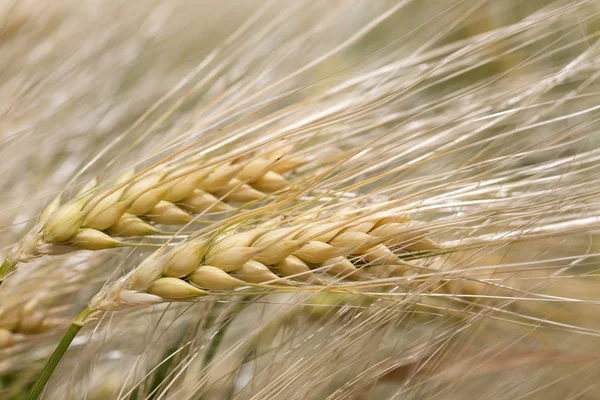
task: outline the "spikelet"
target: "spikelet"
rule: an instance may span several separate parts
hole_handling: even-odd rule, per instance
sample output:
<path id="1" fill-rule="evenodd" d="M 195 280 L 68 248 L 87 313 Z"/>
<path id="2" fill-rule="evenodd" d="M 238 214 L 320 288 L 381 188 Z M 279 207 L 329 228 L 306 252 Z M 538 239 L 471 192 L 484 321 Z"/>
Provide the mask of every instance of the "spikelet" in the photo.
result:
<path id="1" fill-rule="evenodd" d="M 167 225 L 178 225 L 185 224 L 192 221 L 193 217 L 172 203 L 167 201 L 160 201 L 147 213 L 146 218 L 155 223 Z"/>
<path id="2" fill-rule="evenodd" d="M 151 235 L 159 232 L 156 228 L 133 214 L 125 213 L 118 221 L 109 228 L 110 234 L 123 237 Z"/>
<path id="3" fill-rule="evenodd" d="M 74 236 L 79 228 L 84 224 L 84 216 L 82 213 L 83 206 L 85 201 L 81 199 L 72 201 L 62 206 L 48 216 L 45 225 L 43 236 L 44 241 L 48 243 L 59 243 L 66 242 Z"/>
<path id="4" fill-rule="evenodd" d="M 213 212 L 217 212 L 230 210 L 232 207 L 221 201 L 212 194 L 200 189 L 195 189 L 190 195 L 180 200 L 177 205 L 184 209 L 194 213 L 201 213 L 209 210 Z"/>
<path id="5" fill-rule="evenodd" d="M 119 190 L 102 198 L 99 203 L 90 209 L 85 217 L 85 226 L 93 229 L 104 230 L 109 228 L 113 225 L 116 224 L 129 208 L 129 203 L 125 201 L 120 201 L 123 190 Z M 50 229 L 48 226 L 46 229 Z"/>
<path id="6" fill-rule="evenodd" d="M 117 247 L 120 245 L 120 242 L 112 238 L 108 235 L 100 231 L 93 229 L 85 228 L 77 231 L 73 238 L 69 241 L 72 245 L 78 248 L 88 250 L 99 250 Z"/>
<path id="7" fill-rule="evenodd" d="M 189 277 L 189 281 L 199 287 L 204 289 L 215 290 L 222 290 L 233 289 L 245 285 L 244 281 L 235 278 L 230 275 L 221 269 L 213 266 L 204 265 L 204 266 L 197 268 Z"/>
<path id="8" fill-rule="evenodd" d="M 306 263 L 294 255 L 290 255 L 281 261 L 274 264 L 273 267 L 278 273 L 285 277 L 288 277 L 309 283 L 316 284 L 322 284 L 322 281 L 314 274 Z"/>
<path id="9" fill-rule="evenodd" d="M 180 279 L 172 278 L 166 277 L 168 278 L 161 278 L 155 281 L 149 286 L 148 291 L 150 293 L 163 298 L 175 300 L 182 300 L 196 298 L 206 294 L 206 292 L 200 290 Z"/>
<path id="10" fill-rule="evenodd" d="M 281 280 L 278 276 L 271 271 L 268 267 L 263 264 L 259 262 L 254 260 L 250 260 L 243 265 L 232 273 L 233 276 L 243 281 L 256 284 L 272 282 L 280 282 Z"/>
<path id="11" fill-rule="evenodd" d="M 191 240 L 186 245 L 178 246 L 169 254 L 164 267 L 164 275 L 172 277 L 183 277 L 193 272 L 200 263 L 206 251 L 207 244 L 207 240 Z"/>
<path id="12" fill-rule="evenodd" d="M 144 260 L 135 271 L 129 282 L 130 289 L 140 291 L 146 290 L 151 284 L 162 276 L 165 262 L 164 260 L 165 256 L 160 252 L 155 252 Z"/>
<path id="13" fill-rule="evenodd" d="M 173 181 L 171 188 L 165 196 L 164 200 L 176 203 L 192 195 L 199 187 L 201 182 L 210 174 L 210 170 L 204 169 L 196 171 L 192 170 L 184 176 Z"/>

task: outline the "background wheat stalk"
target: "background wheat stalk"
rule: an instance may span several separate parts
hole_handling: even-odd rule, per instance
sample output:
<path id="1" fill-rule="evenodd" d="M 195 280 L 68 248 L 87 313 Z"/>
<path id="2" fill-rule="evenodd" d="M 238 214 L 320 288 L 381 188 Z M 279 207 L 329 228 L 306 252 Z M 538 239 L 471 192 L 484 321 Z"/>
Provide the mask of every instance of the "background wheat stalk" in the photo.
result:
<path id="1" fill-rule="evenodd" d="M 598 70 L 600 12 L 597 1 L 320 1 L 158 2 L 43 2 L 31 0 L 0 4 L 0 157 L 2 280 L 0 288 L 0 395 L 4 398 L 46 398 L 183 399 L 536 398 L 598 398 L 598 193 Z"/>

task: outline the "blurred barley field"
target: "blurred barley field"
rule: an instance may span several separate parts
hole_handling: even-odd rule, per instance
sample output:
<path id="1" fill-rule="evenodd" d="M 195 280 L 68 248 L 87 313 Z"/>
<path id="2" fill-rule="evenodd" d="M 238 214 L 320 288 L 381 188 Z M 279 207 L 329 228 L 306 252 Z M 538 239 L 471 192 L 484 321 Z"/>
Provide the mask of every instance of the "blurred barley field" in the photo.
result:
<path id="1" fill-rule="evenodd" d="M 395 0 L 73 1 L 6 0 L 0 3 L 0 259 L 0 399 L 370 399 L 598 399 L 600 371 L 600 3 L 596 0 Z M 50 373 L 51 354 L 65 343 Z M 75 332 L 68 344 L 63 335 Z"/>

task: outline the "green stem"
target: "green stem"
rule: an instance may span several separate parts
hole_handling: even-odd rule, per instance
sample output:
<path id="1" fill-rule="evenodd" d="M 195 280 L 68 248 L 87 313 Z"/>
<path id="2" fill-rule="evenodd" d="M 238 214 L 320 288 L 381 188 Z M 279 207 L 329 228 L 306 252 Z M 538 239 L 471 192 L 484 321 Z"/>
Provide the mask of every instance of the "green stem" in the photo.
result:
<path id="1" fill-rule="evenodd" d="M 36 381 L 29 394 L 26 400 L 35 400 L 39 397 L 46 385 L 58 363 L 79 331 L 84 325 L 86 319 L 91 311 L 89 308 L 85 308 L 72 323 L 65 335 L 63 337 L 52 355 L 45 365 L 40 375 Z"/>
<path id="2" fill-rule="evenodd" d="M 11 263 L 6 258 L 0 267 L 0 286 L 4 281 L 5 277 L 11 268 Z"/>
<path id="3" fill-rule="evenodd" d="M 224 319 L 225 321 L 222 327 L 218 329 L 205 354 L 204 361 L 204 366 L 211 362 L 215 355 L 217 351 L 234 316 L 242 309 L 247 306 L 246 302 L 250 300 L 254 296 L 250 295 L 246 295 L 230 310 L 228 314 Z M 215 321 L 210 321 L 211 326 Z"/>

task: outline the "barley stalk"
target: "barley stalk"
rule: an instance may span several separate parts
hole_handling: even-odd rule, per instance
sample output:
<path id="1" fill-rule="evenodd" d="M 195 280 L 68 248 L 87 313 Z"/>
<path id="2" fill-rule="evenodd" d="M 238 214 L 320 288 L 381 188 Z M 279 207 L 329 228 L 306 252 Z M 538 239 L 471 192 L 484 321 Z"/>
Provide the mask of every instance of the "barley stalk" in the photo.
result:
<path id="1" fill-rule="evenodd" d="M 48 361 L 43 370 L 40 376 L 29 393 L 28 398 L 29 400 L 33 400 L 37 399 L 44 389 L 46 381 L 48 380 L 53 371 L 72 341 L 83 326 L 85 320 L 88 316 L 90 312 L 88 309 L 83 310 L 77 318 L 73 321 L 65 335 Z"/>

